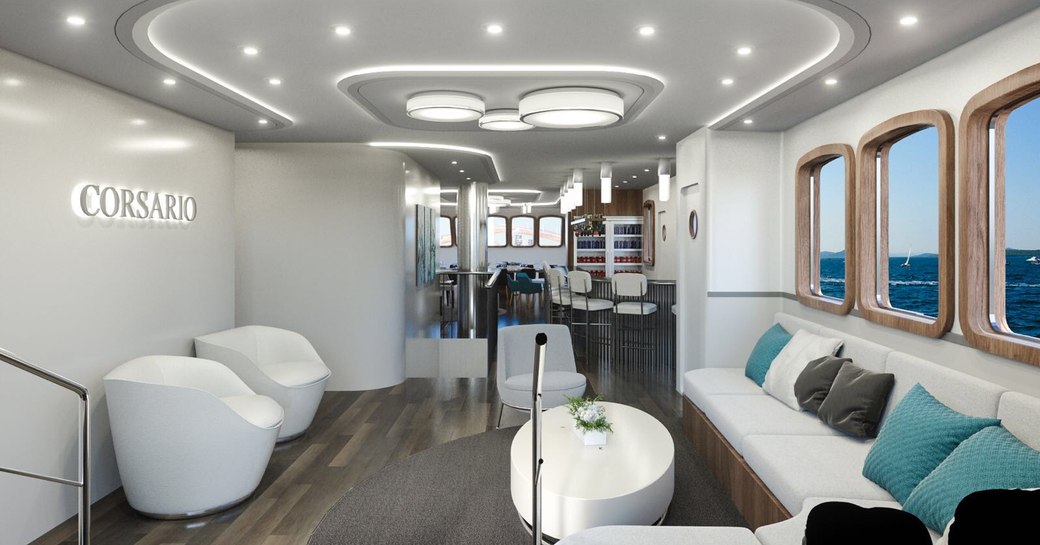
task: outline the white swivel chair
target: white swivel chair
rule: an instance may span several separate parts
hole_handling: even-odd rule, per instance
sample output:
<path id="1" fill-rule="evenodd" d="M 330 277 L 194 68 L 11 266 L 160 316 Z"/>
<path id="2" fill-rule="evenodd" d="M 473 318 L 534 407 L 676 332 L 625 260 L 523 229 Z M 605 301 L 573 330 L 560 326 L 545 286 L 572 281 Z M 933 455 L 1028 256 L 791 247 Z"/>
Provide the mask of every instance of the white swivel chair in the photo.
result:
<path id="1" fill-rule="evenodd" d="M 566 397 L 576 397 L 584 394 L 587 384 L 587 377 L 577 372 L 569 329 L 564 325 L 537 324 L 503 327 L 498 333 L 497 368 L 497 387 L 501 403 L 498 425 L 500 426 L 505 405 L 522 410 L 528 410 L 532 407 L 533 369 L 535 349 L 535 338 L 538 333 L 546 333 L 548 341 L 546 348 L 545 373 L 543 377 L 543 408 L 547 409 L 567 403 Z"/>
<path id="2" fill-rule="evenodd" d="M 105 392 L 118 468 L 129 504 L 136 510 L 152 518 L 175 519 L 206 515 L 229 508 L 248 498 L 257 487 L 270 459 L 283 417 L 283 410 L 273 399 L 253 393 L 231 370 L 216 362 L 182 356 L 148 356 L 131 360 L 104 376 Z"/>
<path id="3" fill-rule="evenodd" d="M 277 401 L 285 411 L 285 420 L 278 438 L 279 442 L 295 439 L 303 434 L 311 423 L 321 400 L 330 372 L 308 340 L 296 332 L 265 326 L 245 326 L 195 338 L 196 355 L 219 362 L 230 368 L 252 389 Z"/>
<path id="4" fill-rule="evenodd" d="M 653 351 L 655 346 L 651 333 L 653 327 L 657 304 L 647 301 L 648 285 L 647 277 L 640 273 L 617 273 L 612 276 L 612 286 L 614 297 L 615 348 L 619 353 L 625 349 L 633 349 Z"/>

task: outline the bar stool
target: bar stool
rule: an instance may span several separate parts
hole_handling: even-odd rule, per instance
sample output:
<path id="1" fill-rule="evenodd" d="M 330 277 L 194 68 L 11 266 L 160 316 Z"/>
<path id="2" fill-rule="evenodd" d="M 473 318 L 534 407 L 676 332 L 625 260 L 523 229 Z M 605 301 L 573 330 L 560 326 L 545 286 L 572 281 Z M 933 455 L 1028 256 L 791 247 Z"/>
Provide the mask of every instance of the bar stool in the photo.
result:
<path id="1" fill-rule="evenodd" d="M 585 350 L 586 363 L 589 361 L 589 354 L 591 334 L 590 329 L 593 326 L 601 327 L 606 326 L 608 331 L 607 340 L 597 339 L 596 344 L 604 346 L 610 346 L 609 330 L 610 322 L 591 322 L 593 314 L 611 310 L 614 305 L 610 300 L 591 298 L 592 286 L 591 275 L 585 271 L 571 271 L 568 276 L 571 294 L 571 305 L 570 322 L 572 334 L 575 334 L 574 326 L 584 326 Z M 576 322 L 574 316 L 575 311 L 584 311 L 584 322 Z"/>
<path id="2" fill-rule="evenodd" d="M 572 304 L 571 290 L 565 286 L 565 279 L 564 274 L 561 270 L 547 266 L 546 264 L 545 269 L 546 284 L 549 290 L 548 305 L 549 309 L 548 318 L 549 323 L 558 323 L 562 324 L 566 322 L 566 315 Z"/>
<path id="3" fill-rule="evenodd" d="M 647 277 L 640 273 L 617 273 L 612 276 L 612 285 L 614 296 L 613 312 L 616 332 L 614 350 L 619 354 L 625 349 L 653 351 L 655 347 L 654 336 L 650 333 L 653 329 L 654 321 L 653 315 L 657 312 L 657 305 L 646 300 L 647 290 Z"/>

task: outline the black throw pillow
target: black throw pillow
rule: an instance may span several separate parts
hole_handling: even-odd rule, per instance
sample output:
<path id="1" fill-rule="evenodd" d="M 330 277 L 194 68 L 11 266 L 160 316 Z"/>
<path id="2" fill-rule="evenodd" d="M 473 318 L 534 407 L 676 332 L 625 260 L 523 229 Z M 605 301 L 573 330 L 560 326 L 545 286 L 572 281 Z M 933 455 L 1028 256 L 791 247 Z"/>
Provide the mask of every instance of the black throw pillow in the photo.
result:
<path id="1" fill-rule="evenodd" d="M 826 355 L 809 363 L 796 380 L 794 386 L 794 391 L 800 407 L 813 413 L 817 413 L 821 404 L 827 396 L 839 371 L 844 364 L 853 360 L 846 358 L 840 358 L 830 355 Z"/>
<path id="2" fill-rule="evenodd" d="M 1034 518 L 1040 511 L 1040 490 L 1029 491 L 1017 490 L 988 490 L 971 493 L 958 504 L 948 536 L 948 545 L 977 545 L 1035 543 L 1037 539 L 1036 523 Z"/>
<path id="3" fill-rule="evenodd" d="M 839 371 L 827 396 L 818 410 L 818 417 L 829 426 L 852 436 L 868 438 L 876 437 L 880 421 L 886 405 L 888 397 L 894 384 L 894 375 L 889 373 L 875 373 L 862 368 L 852 363 L 846 363 Z"/>
<path id="4" fill-rule="evenodd" d="M 808 515 L 803 545 L 931 545 L 932 541 L 926 526 L 918 518 L 911 514 L 898 509 L 881 507 L 867 508 L 845 502 L 827 502 L 818 505 L 812 509 Z"/>

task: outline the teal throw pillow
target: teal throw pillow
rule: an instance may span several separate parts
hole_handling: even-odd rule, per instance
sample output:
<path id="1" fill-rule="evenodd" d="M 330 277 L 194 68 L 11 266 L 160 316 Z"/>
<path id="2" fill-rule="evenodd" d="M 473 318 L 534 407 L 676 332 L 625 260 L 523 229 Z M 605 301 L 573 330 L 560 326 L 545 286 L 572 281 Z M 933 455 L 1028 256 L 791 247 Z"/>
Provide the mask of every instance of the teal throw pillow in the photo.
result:
<path id="1" fill-rule="evenodd" d="M 763 385 L 767 373 L 772 362 L 793 337 L 779 324 L 775 324 L 760 337 L 747 360 L 745 371 L 745 375 L 759 386 Z"/>
<path id="2" fill-rule="evenodd" d="M 1000 421 L 994 418 L 981 418 L 965 415 L 951 409 L 936 399 L 918 383 L 908 393 L 885 421 L 865 460 L 862 474 L 886 490 L 901 503 L 905 502 L 919 482 L 927 476 L 964 440 L 986 427 L 999 425 Z"/>
<path id="3" fill-rule="evenodd" d="M 1023 443 L 1003 427 L 994 426 L 985 428 L 963 442 L 929 475 L 915 488 L 903 506 L 904 510 L 913 514 L 934 530 L 942 532 L 953 516 L 958 505 L 968 495 L 982 490 L 1028 488 L 1040 488 L 1040 453 Z"/>

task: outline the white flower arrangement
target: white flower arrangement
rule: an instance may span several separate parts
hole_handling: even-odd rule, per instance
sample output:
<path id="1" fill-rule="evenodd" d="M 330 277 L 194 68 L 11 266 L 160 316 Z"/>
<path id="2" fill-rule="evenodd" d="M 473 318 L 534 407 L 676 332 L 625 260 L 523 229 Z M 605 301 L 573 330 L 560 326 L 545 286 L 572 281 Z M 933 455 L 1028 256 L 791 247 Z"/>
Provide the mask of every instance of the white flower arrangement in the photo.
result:
<path id="1" fill-rule="evenodd" d="M 585 432 L 598 432 L 602 433 L 613 432 L 612 426 L 606 417 L 605 407 L 595 403 L 604 400 L 600 394 L 593 398 L 567 397 L 568 402 L 567 407 L 568 412 L 574 419 L 574 425 L 577 430 Z"/>

